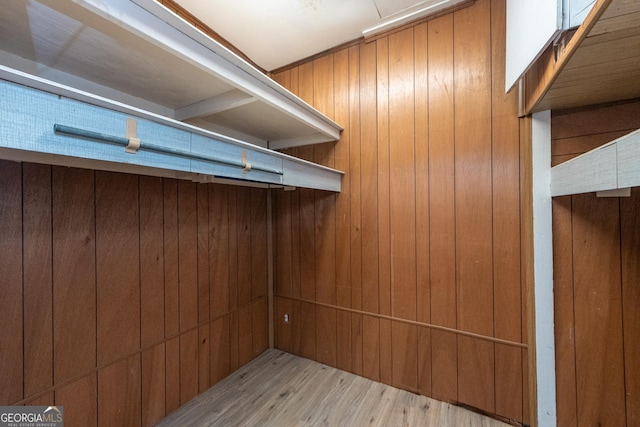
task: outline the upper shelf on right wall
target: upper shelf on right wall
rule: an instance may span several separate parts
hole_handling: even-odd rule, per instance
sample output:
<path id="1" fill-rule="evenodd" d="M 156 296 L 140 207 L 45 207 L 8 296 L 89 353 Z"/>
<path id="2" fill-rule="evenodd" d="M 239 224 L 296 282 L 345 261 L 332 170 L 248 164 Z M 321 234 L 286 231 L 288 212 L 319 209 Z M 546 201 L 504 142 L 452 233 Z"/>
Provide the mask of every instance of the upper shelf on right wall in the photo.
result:
<path id="1" fill-rule="evenodd" d="M 524 115 L 539 111 L 569 108 L 632 99 L 640 97 L 640 2 L 636 0 L 598 0 L 582 24 L 575 32 L 566 33 L 558 44 L 549 46 L 525 74 L 522 80 L 520 114 Z"/>

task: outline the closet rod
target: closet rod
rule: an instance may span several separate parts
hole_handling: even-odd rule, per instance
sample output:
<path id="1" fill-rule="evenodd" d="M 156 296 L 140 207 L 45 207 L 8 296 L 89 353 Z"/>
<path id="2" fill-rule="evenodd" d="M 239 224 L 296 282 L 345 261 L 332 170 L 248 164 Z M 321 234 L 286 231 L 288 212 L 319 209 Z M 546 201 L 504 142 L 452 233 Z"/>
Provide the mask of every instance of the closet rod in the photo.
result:
<path id="1" fill-rule="evenodd" d="M 255 170 L 279 175 L 283 175 L 283 171 L 265 166 L 254 165 L 248 162 L 238 161 L 200 154 L 194 153 L 189 151 L 166 147 L 140 141 L 139 149 L 188 158 L 210 162 L 241 168 L 248 172 L 251 170 Z M 114 136 L 110 135 L 58 124 L 54 124 L 54 132 L 56 133 L 79 137 L 109 143 L 118 144 L 126 147 L 131 143 L 128 138 Z"/>

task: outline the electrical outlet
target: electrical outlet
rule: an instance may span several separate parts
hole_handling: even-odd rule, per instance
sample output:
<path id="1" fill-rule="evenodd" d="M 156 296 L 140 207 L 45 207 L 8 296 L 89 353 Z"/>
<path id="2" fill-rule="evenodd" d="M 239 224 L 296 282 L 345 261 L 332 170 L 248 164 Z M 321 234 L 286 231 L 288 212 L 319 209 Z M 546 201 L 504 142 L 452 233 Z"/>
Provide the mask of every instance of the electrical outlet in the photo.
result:
<path id="1" fill-rule="evenodd" d="M 289 316 L 288 314 L 284 314 L 284 321 L 285 323 L 289 323 Z"/>

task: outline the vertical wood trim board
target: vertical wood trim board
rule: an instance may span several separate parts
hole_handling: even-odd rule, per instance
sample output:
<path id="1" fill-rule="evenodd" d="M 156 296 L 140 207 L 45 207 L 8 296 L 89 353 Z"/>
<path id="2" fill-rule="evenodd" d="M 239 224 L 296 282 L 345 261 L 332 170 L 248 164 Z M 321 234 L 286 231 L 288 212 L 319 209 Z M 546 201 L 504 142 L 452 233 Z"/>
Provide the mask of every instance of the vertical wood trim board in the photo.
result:
<path id="1" fill-rule="evenodd" d="M 0 292 L 3 301 L 12 301 L 0 320 L 1 378 L 0 405 L 30 404 L 64 405 L 68 425 L 154 425 L 163 417 L 268 348 L 267 305 L 267 191 L 262 189 L 240 190 L 217 184 L 197 184 L 169 179 L 23 163 L 0 161 L 0 214 L 2 269 Z M 243 285 L 230 305 L 230 276 Z M 231 261 L 229 247 L 243 253 Z M 236 349 L 232 365 L 230 348 Z M 236 331 L 229 330 L 235 321 Z"/>
<path id="2" fill-rule="evenodd" d="M 504 0 L 478 0 L 470 7 L 329 53 L 275 74 L 274 79 L 319 109 L 326 109 L 346 128 L 334 148 L 316 147 L 314 158 L 346 171 L 342 193 L 336 196 L 331 210 L 321 192 L 273 190 L 273 223 L 275 268 L 274 289 L 277 314 L 275 321 L 276 347 L 337 366 L 366 377 L 451 402 L 459 402 L 521 423 L 525 417 L 527 350 L 449 331 L 420 326 L 429 324 L 517 343 L 526 342 L 522 289 L 521 223 L 525 220 L 521 208 L 521 134 L 528 130 L 517 117 L 517 96 L 504 94 Z M 300 148 L 292 154 L 308 157 Z"/>

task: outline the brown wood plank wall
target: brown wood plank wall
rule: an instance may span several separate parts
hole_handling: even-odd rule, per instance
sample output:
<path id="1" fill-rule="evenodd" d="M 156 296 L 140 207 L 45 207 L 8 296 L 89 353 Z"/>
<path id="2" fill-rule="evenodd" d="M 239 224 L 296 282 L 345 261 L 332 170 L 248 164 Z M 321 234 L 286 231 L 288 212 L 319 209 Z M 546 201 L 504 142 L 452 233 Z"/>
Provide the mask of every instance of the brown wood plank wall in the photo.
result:
<path id="1" fill-rule="evenodd" d="M 640 287 L 639 251 L 640 247 L 640 192 L 634 187 L 629 198 L 599 198 L 593 193 L 559 197 L 553 200 L 554 272 L 557 399 L 558 425 L 567 426 L 600 425 L 634 426 L 640 424 L 640 360 L 637 356 L 640 349 Z M 636 129 L 640 128 L 640 101 L 620 104 L 554 112 L 552 116 L 552 163 L 558 164 Z"/>
<path id="2" fill-rule="evenodd" d="M 151 425 L 268 348 L 267 305 L 267 192 L 262 189 L 242 189 L 216 184 L 197 184 L 186 181 L 16 162 L 0 161 L 0 235 L 0 256 L 2 263 L 0 278 L 0 299 L 7 304 L 0 319 L 0 376 L 3 385 L 0 395 L 0 405 L 39 404 L 65 406 L 66 426 L 116 425 L 121 426 Z"/>
<path id="3" fill-rule="evenodd" d="M 521 276 L 521 194 L 520 131 L 522 124 L 517 117 L 517 94 L 503 94 L 505 1 L 479 0 L 470 7 L 353 45 L 279 72 L 273 78 L 346 127 L 338 144 L 292 149 L 288 153 L 328 164 L 346 172 L 340 195 L 327 195 L 307 190 L 274 191 L 276 346 L 367 377 L 447 401 L 459 402 L 515 421 L 526 422 L 526 339 L 523 335 L 524 293 Z"/>

